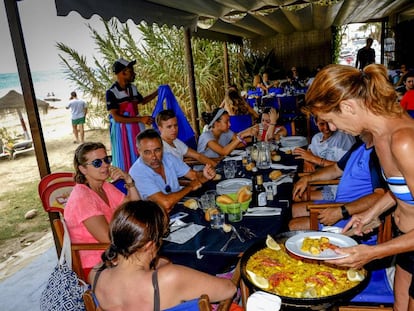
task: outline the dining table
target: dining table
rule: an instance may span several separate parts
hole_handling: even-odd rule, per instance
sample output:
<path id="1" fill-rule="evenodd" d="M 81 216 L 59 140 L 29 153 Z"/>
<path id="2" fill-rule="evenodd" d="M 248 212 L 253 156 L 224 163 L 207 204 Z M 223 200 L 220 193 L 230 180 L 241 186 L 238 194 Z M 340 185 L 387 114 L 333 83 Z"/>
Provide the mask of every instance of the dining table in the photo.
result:
<path id="1" fill-rule="evenodd" d="M 160 250 L 160 255 L 166 257 L 176 264 L 184 265 L 214 275 L 227 272 L 236 264 L 243 252 L 258 241 L 266 238 L 269 234 L 274 235 L 288 230 L 288 223 L 291 217 L 291 202 L 293 185 L 292 181 L 296 176 L 297 161 L 291 154 L 287 155 L 281 152 L 282 160 L 271 166 L 280 167 L 284 176 L 290 176 L 286 182 L 282 182 L 277 185 L 277 194 L 265 205 L 271 208 L 280 208 L 280 213 L 263 216 L 249 216 L 245 213 L 240 222 L 229 222 L 227 213 L 224 222 L 232 225 L 242 239 L 236 238 L 229 241 L 233 231 L 226 232 L 222 229 L 213 229 L 210 224 L 205 218 L 205 212 L 200 208 L 194 210 L 185 207 L 183 203 L 186 199 L 193 198 L 197 199 L 208 190 L 216 190 L 217 184 L 225 179 L 222 173 L 223 163 L 227 160 L 234 158 L 237 163 L 236 178 L 251 179 L 252 174 L 243 167 L 239 156 L 225 158 L 216 168 L 224 179 L 206 182 L 201 188 L 187 197 L 173 208 L 170 214 L 170 219 L 178 219 L 185 224 L 196 224 L 199 231 L 187 241 L 181 243 L 165 240 Z M 262 175 L 265 182 L 269 182 L 269 173 L 275 168 L 271 168 L 257 171 Z M 224 250 L 222 249 L 227 242 L 228 246 Z"/>

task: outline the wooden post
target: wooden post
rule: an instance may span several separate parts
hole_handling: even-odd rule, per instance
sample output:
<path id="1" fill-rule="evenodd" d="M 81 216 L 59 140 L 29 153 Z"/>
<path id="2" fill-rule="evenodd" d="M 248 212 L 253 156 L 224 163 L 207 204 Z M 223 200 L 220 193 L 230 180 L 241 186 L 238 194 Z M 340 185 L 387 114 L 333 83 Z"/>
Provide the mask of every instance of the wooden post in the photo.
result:
<path id="1" fill-rule="evenodd" d="M 229 58 L 228 53 L 227 42 L 223 42 L 223 49 L 224 67 L 224 85 L 226 86 L 226 90 L 230 84 L 230 73 Z"/>
<path id="2" fill-rule="evenodd" d="M 39 171 L 41 178 L 50 173 L 50 168 L 39 115 L 29 64 L 26 51 L 22 29 L 16 0 L 4 0 L 8 20 L 9 28 L 13 46 L 21 85 L 32 138 L 34 146 Z M 56 234 L 53 228 L 53 220 L 59 217 L 59 213 L 49 213 L 49 218 L 55 241 L 57 252 L 60 253 L 59 242 L 58 244 Z"/>
<path id="3" fill-rule="evenodd" d="M 200 130 L 199 117 L 197 101 L 194 70 L 194 66 L 192 50 L 191 41 L 191 33 L 189 28 L 185 28 L 184 32 L 185 50 L 187 69 L 189 84 L 190 95 L 191 107 L 192 107 L 191 112 L 191 117 L 194 131 L 197 139 L 200 134 Z"/>

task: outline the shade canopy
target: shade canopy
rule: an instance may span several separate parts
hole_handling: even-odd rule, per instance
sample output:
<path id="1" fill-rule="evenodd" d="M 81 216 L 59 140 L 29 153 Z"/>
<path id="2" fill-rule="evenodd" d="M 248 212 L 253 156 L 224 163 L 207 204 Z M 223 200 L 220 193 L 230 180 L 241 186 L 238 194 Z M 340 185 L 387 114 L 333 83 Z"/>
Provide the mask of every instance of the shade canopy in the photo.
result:
<path id="1" fill-rule="evenodd" d="M 18 91 L 11 90 L 4 96 L 0 98 L 0 110 L 9 110 L 21 108 L 25 109 L 25 101 L 23 95 L 17 92 Z M 45 101 L 36 98 L 36 102 L 38 107 L 43 109 L 47 109 L 50 105 Z"/>
<path id="2" fill-rule="evenodd" d="M 331 26 L 339 26 L 351 23 L 359 23 L 379 20 L 388 16 L 401 13 L 402 18 L 412 17 L 414 13 L 414 4 L 412 0 L 296 0 L 178 0 L 55 0 L 58 15 L 65 16 L 72 11 L 76 11 L 85 18 L 90 18 L 94 13 L 106 20 L 116 16 L 122 23 L 130 19 L 138 24 L 142 21 L 149 23 L 165 24 L 169 26 L 187 27 L 203 36 L 227 40 L 229 37 L 250 38 L 272 36 L 280 33 L 285 34 L 315 30 L 324 30 Z"/>

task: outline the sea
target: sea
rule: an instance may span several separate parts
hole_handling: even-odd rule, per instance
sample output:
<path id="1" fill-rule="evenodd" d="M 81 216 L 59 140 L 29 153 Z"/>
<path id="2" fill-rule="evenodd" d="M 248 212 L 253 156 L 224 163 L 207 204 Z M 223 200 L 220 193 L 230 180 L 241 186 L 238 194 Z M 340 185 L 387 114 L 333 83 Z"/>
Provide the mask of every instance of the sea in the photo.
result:
<path id="1" fill-rule="evenodd" d="M 83 95 L 74 88 L 70 81 L 66 80 L 64 72 L 61 70 L 46 70 L 44 71 L 32 71 L 32 77 L 33 85 L 36 98 L 44 100 L 49 95 L 53 95 L 60 101 L 49 102 L 50 105 L 57 108 L 61 108 L 66 106 L 69 100 L 70 94 L 73 91 L 77 91 L 79 98 Z M 22 90 L 18 73 L 14 72 L 15 73 L 0 73 L 0 98 L 6 95 L 9 91 L 14 90 L 22 94 Z M 0 128 L 14 129 L 20 127 L 20 121 L 15 112 L 9 112 L 7 113 L 0 113 Z M 25 113 L 24 118 L 27 122 L 27 117 Z"/>

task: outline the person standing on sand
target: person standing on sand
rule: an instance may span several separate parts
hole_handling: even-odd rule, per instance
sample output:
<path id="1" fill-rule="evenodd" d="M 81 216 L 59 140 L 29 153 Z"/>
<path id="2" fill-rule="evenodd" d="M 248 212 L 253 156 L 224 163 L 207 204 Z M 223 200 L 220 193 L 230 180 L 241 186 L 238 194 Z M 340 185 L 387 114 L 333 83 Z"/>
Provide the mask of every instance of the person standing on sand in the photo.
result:
<path id="1" fill-rule="evenodd" d="M 71 109 L 72 128 L 75 139 L 74 143 L 76 144 L 80 142 L 83 143 L 84 141 L 84 126 L 86 118 L 87 110 L 87 103 L 83 100 L 77 98 L 77 94 L 73 91 L 71 94 L 70 101 L 66 108 L 67 109 Z M 80 140 L 78 139 L 80 135 Z"/>

